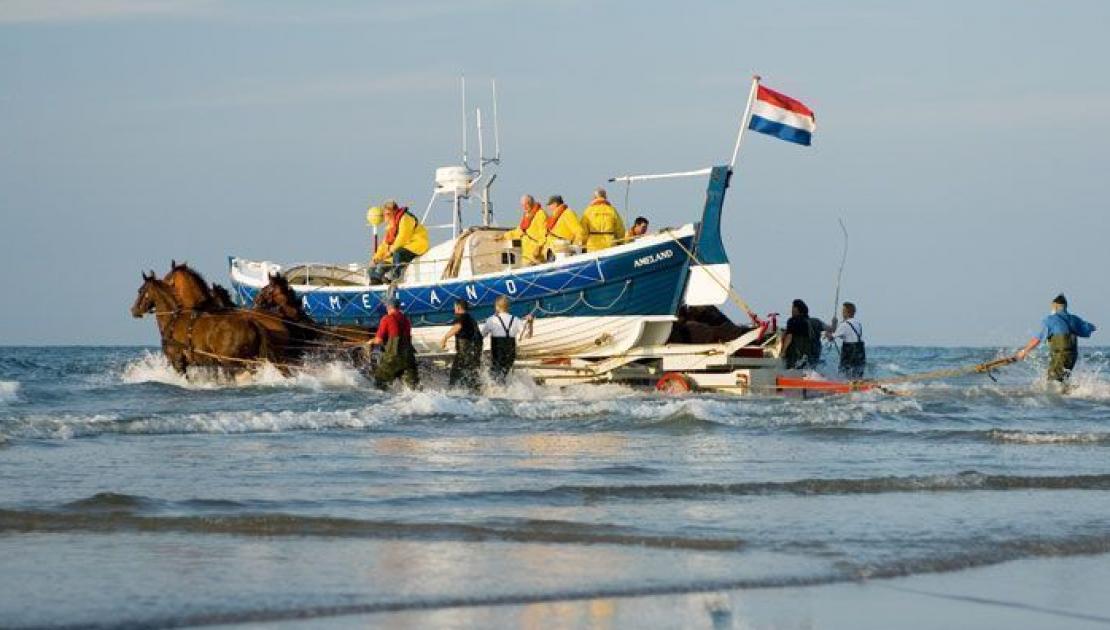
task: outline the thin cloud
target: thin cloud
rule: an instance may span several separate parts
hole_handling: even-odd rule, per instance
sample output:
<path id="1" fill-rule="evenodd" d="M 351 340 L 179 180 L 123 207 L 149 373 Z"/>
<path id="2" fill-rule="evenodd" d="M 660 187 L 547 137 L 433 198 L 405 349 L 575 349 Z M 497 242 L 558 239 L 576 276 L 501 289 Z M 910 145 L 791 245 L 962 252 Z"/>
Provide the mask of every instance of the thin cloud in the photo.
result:
<path id="1" fill-rule="evenodd" d="M 363 100 L 393 94 L 408 94 L 429 90 L 440 90 L 452 85 L 458 78 L 445 73 L 425 72 L 415 72 L 386 77 L 373 77 L 362 75 L 337 75 L 308 78 L 249 78 L 230 84 L 155 103 L 154 107 L 177 108 L 227 108 L 293 105 L 312 102 L 327 102 L 349 100 Z"/>
<path id="2" fill-rule="evenodd" d="M 199 16 L 209 14 L 215 5 L 204 0 L 0 0 L 0 23 L 40 23 L 180 16 Z"/>
<path id="3" fill-rule="evenodd" d="M 0 24 L 100 21 L 128 19 L 206 18 L 237 22 L 313 23 L 350 22 L 390 22 L 395 23 L 444 18 L 456 15 L 481 13 L 516 6 L 515 0 L 472 0 L 466 3 L 455 0 L 426 0 L 419 2 L 371 2 L 347 6 L 328 5 L 323 3 L 271 2 L 250 6 L 245 3 L 234 3 L 223 0 L 0 0 Z M 581 0 L 557 0 L 549 8 L 574 6 Z"/>

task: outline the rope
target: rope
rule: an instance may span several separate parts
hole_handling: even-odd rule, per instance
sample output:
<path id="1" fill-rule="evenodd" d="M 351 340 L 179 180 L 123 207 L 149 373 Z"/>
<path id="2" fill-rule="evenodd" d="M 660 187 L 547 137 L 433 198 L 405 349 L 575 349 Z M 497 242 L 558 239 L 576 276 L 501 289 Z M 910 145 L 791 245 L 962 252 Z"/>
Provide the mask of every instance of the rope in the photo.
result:
<path id="1" fill-rule="evenodd" d="M 363 342 L 361 338 L 350 335 L 346 335 L 327 328 L 312 324 L 308 324 L 288 319 L 266 311 L 253 309 L 232 309 L 232 311 L 247 312 L 276 320 L 288 325 L 294 326 L 352 342 Z"/>
<path id="2" fill-rule="evenodd" d="M 996 368 L 1008 365 L 1019 361 L 1016 357 L 1011 356 L 969 366 L 934 370 L 925 372 L 881 379 L 861 380 L 851 382 L 851 383 L 869 387 L 877 387 L 948 378 L 971 374 L 986 374 L 993 379 L 992 370 Z"/>
<path id="3" fill-rule="evenodd" d="M 291 370 L 299 369 L 299 366 L 271 361 L 264 359 L 251 359 L 228 356 L 197 349 L 192 349 L 193 353 L 223 361 L 227 361 L 252 365 L 272 364 L 276 367 Z"/>
<path id="4" fill-rule="evenodd" d="M 727 285 L 722 281 L 706 266 L 698 259 L 696 255 L 677 238 L 669 228 L 662 231 L 667 234 L 689 257 L 693 261 L 704 269 L 709 276 L 721 289 L 726 291 L 730 298 L 739 308 L 745 312 L 756 326 L 762 326 L 764 323 L 753 310 L 733 288 L 731 285 Z"/>

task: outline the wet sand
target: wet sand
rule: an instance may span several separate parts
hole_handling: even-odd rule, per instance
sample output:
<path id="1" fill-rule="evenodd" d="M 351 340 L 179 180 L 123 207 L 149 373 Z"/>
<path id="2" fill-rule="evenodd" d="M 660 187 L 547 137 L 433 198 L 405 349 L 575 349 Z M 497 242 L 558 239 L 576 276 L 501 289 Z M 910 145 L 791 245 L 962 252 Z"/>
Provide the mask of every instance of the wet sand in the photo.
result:
<path id="1" fill-rule="evenodd" d="M 482 605 L 308 619 L 233 627 L 308 628 L 591 628 L 819 629 L 885 630 L 896 628 L 991 629 L 1051 628 L 1060 630 L 1110 627 L 1110 554 L 1090 557 L 1028 559 L 957 572 L 919 575 L 901 578 L 802 587 L 768 588 L 631 597 L 546 601 L 492 606 Z"/>

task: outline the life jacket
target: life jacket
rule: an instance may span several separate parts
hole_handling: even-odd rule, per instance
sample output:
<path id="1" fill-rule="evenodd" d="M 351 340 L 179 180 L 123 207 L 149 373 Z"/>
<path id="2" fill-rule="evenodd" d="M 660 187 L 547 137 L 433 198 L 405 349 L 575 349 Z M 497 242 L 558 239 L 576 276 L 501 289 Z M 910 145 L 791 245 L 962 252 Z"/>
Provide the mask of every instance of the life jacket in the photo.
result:
<path id="1" fill-rule="evenodd" d="M 566 204 L 561 204 L 547 220 L 546 225 L 548 231 L 553 231 L 559 220 L 562 215 L 568 208 Z"/>
<path id="2" fill-rule="evenodd" d="M 419 221 L 409 211 L 407 207 L 400 207 L 398 212 L 394 212 L 394 217 L 387 230 L 385 236 L 385 243 L 392 245 L 396 238 L 399 230 L 400 223 L 406 214 L 412 216 L 418 225 Z"/>
<path id="3" fill-rule="evenodd" d="M 519 225 L 520 231 L 527 233 L 536 215 L 541 207 L 537 204 L 530 207 L 527 212 L 523 214 Z"/>

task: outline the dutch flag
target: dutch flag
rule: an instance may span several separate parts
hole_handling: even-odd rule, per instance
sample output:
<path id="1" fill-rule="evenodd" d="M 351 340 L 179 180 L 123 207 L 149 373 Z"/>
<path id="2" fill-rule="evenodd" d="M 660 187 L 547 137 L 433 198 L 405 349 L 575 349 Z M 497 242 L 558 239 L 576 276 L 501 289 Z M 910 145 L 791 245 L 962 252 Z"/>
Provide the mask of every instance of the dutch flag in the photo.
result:
<path id="1" fill-rule="evenodd" d="M 759 84 L 755 101 L 752 105 L 749 129 L 777 137 L 787 141 L 807 146 L 811 144 L 811 137 L 816 128 L 815 117 L 812 111 L 799 101 L 767 88 Z"/>

